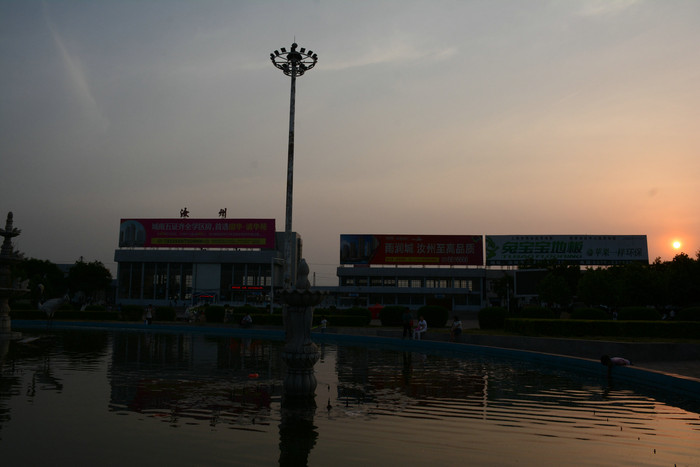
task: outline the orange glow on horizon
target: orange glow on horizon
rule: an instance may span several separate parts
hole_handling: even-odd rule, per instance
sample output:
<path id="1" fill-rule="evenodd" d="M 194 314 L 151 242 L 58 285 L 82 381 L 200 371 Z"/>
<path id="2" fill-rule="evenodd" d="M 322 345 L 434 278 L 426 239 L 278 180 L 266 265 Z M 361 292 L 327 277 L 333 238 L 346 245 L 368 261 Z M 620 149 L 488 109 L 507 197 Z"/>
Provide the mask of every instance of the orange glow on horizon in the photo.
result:
<path id="1" fill-rule="evenodd" d="M 700 249 L 696 245 L 700 244 L 700 236 L 695 235 L 691 232 L 686 232 L 681 229 L 673 229 L 674 231 L 656 236 L 652 234 L 648 236 L 649 257 L 650 263 L 659 258 L 662 262 L 671 261 L 680 254 L 685 254 L 694 259 L 698 258 L 700 254 Z"/>

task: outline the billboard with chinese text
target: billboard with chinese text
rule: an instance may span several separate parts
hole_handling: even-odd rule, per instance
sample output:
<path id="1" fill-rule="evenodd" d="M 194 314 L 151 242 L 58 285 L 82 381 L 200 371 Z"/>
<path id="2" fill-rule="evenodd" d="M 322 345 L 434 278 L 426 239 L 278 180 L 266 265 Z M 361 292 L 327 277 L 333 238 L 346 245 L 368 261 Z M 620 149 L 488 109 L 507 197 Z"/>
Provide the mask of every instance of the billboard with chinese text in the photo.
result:
<path id="1" fill-rule="evenodd" d="M 483 265 L 483 237 L 478 235 L 398 235 L 344 234 L 340 237 L 340 264 L 375 265 Z"/>
<path id="2" fill-rule="evenodd" d="M 177 248 L 245 248 L 268 249 L 275 248 L 275 219 L 201 219 L 177 218 L 175 219 L 122 219 L 120 225 L 119 247 L 141 247 L 156 248 L 160 247 Z"/>
<path id="3" fill-rule="evenodd" d="M 611 265 L 635 262 L 648 262 L 647 240 L 645 235 L 486 235 L 486 265 L 521 265 L 545 262 L 566 263 L 572 263 L 584 265 Z"/>

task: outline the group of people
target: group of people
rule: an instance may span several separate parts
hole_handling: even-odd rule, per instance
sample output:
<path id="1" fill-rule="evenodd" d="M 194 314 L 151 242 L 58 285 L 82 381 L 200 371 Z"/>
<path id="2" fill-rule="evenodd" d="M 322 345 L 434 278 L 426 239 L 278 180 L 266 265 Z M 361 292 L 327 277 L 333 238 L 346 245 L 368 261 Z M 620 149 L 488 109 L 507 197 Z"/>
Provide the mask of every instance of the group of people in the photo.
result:
<path id="1" fill-rule="evenodd" d="M 416 325 L 414 326 L 413 318 L 410 311 L 406 310 L 402 315 L 403 333 L 403 338 L 412 338 L 419 341 L 423 335 L 427 332 L 428 326 L 424 316 L 420 315 Z M 458 316 L 454 315 L 450 331 L 450 341 L 458 341 L 462 331 L 462 323 Z"/>

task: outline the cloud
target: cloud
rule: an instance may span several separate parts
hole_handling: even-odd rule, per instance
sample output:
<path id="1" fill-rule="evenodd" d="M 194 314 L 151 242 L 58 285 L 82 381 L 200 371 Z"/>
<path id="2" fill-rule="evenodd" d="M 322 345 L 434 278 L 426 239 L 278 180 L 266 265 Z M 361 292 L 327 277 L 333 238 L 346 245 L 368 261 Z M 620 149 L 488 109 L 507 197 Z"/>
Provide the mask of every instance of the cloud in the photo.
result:
<path id="1" fill-rule="evenodd" d="M 456 47 L 449 47 L 441 49 L 435 49 L 417 46 L 405 40 L 396 40 L 389 44 L 379 46 L 375 46 L 355 56 L 341 55 L 336 55 L 327 62 L 324 60 L 323 67 L 328 70 L 338 71 L 374 65 L 408 62 L 430 58 L 439 61 L 449 59 L 458 53 Z"/>
<path id="2" fill-rule="evenodd" d="M 43 2 L 43 15 L 54 42 L 59 51 L 61 58 L 77 96 L 80 102 L 87 114 L 88 120 L 95 122 L 101 131 L 106 130 L 109 124 L 92 93 L 79 59 L 73 56 L 68 49 L 62 36 L 51 19 L 49 9 L 47 4 Z"/>
<path id="3" fill-rule="evenodd" d="M 637 4 L 639 0 L 597 0 L 593 1 L 587 1 L 583 7 L 576 13 L 581 16 L 591 17 L 613 15 L 618 14 L 627 9 Z"/>

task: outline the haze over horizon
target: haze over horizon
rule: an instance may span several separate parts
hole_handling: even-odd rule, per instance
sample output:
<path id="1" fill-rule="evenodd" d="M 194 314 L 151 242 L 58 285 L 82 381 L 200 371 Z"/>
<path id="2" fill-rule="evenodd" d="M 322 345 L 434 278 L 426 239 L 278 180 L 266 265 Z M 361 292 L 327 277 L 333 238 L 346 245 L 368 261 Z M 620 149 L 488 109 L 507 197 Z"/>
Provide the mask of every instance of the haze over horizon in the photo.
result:
<path id="1" fill-rule="evenodd" d="M 551 1 L 269 1 L 30 2 L 0 2 L 0 216 L 13 212 L 15 226 L 23 231 L 13 244 L 28 257 L 64 263 L 99 260 L 114 272 L 120 218 L 176 218 L 185 206 L 193 218 L 217 218 L 219 209 L 226 208 L 228 218 L 275 218 L 278 232 L 284 229 L 290 79 L 270 64 L 269 53 L 294 42 L 319 54 L 318 66 L 297 80 L 293 229 L 304 238 L 304 255 L 319 285 L 335 285 L 341 233 L 446 235 L 559 234 L 647 235 L 650 259 L 670 260 L 681 250 L 694 258 L 700 248 L 700 220 L 698 213 L 700 162 L 700 53 L 700 2 L 631 0 Z"/>

